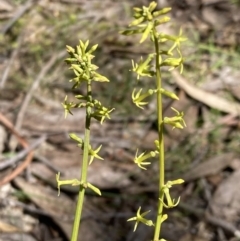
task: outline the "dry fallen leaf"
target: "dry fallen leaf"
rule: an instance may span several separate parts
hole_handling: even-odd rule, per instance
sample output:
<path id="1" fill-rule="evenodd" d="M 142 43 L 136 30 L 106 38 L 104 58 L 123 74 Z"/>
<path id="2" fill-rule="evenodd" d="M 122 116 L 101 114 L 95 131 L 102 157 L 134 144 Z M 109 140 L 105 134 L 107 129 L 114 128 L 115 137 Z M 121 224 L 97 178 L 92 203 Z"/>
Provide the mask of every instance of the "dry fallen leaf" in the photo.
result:
<path id="1" fill-rule="evenodd" d="M 39 182 L 36 189 L 36 184 L 32 184 L 27 182 L 22 178 L 18 177 L 14 181 L 32 201 L 46 213 L 48 213 L 61 228 L 68 238 L 69 240 L 71 237 L 73 221 L 73 215 L 75 211 L 76 206 L 76 202 L 73 201 L 67 196 L 62 191 L 59 198 L 56 190 L 53 190 L 47 186 L 43 186 Z M 85 199 L 83 212 L 82 217 L 81 230 L 80 232 L 83 237 L 85 241 L 98 240 L 104 240 L 105 234 L 101 236 L 102 231 L 102 227 L 98 224 L 98 219 L 93 217 L 99 217 L 98 207 L 91 203 L 86 197 Z M 80 241 L 81 236 L 78 240 Z M 96 238 L 100 237 L 100 239 Z"/>
<path id="2" fill-rule="evenodd" d="M 58 198 L 57 191 L 53 190 L 38 183 L 38 185 L 36 189 L 36 184 L 32 184 L 27 182 L 22 178 L 18 177 L 14 179 L 14 181 L 31 200 L 39 207 L 44 211 L 54 218 L 54 219 L 60 227 L 61 227 L 68 237 L 70 237 L 72 225 L 72 219 L 74 211 L 75 206 L 75 202 L 74 202 L 69 198 L 65 195 L 61 193 L 61 194 L 60 198 L 59 196 Z"/>
<path id="3" fill-rule="evenodd" d="M 212 108 L 216 109 L 220 111 L 233 114 L 237 116 L 239 115 L 240 111 L 240 105 L 237 103 L 233 103 L 230 101 L 214 94 L 208 92 L 202 89 L 195 86 L 190 83 L 176 71 L 172 71 L 173 76 L 177 85 L 182 89 L 190 96 L 196 100 L 197 100 Z"/>
<path id="4" fill-rule="evenodd" d="M 240 170 L 239 170 L 230 175 L 225 181 L 220 184 L 213 196 L 210 202 L 210 208 L 214 215 L 215 216 L 221 219 L 224 219 L 232 223 L 239 222 L 240 218 L 240 212 L 239 214 L 240 206 L 240 190 L 239 186 L 240 180 Z"/>
<path id="5" fill-rule="evenodd" d="M 199 164 L 186 172 L 183 178 L 185 181 L 189 181 L 203 177 L 216 174 L 229 165 L 233 161 L 235 154 L 233 153 L 225 153 L 216 156 Z"/>
<path id="6" fill-rule="evenodd" d="M 21 232 L 22 230 L 17 227 L 10 224 L 2 221 L 0 219 L 0 232 L 8 233 Z"/>
<path id="7" fill-rule="evenodd" d="M 37 239 L 31 235 L 26 233 L 0 233 L 0 241 L 21 241 L 19 240 L 24 241 L 37 241 Z"/>

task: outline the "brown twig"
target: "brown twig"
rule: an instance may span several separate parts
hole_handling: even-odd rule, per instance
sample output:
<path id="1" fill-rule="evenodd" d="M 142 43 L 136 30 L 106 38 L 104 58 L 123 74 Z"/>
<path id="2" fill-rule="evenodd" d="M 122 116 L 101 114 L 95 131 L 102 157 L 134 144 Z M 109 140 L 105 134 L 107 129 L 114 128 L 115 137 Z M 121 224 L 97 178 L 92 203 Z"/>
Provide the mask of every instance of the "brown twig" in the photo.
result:
<path id="1" fill-rule="evenodd" d="M 26 96 L 24 100 L 20 109 L 17 117 L 15 126 L 16 130 L 20 131 L 22 124 L 24 116 L 32 96 L 38 87 L 40 83 L 40 82 L 47 73 L 52 67 L 58 59 L 62 58 L 65 54 L 65 51 L 63 51 L 56 55 L 53 55 L 52 57 L 42 69 L 37 77 L 33 83 Z"/>
<path id="2" fill-rule="evenodd" d="M 8 21 L 6 25 L 0 30 L 0 33 L 4 34 L 3 35 L 7 33 L 11 27 L 15 24 L 15 21 L 16 23 L 18 19 L 22 17 L 25 12 L 27 11 L 33 6 L 34 2 L 33 0 L 30 0 L 28 1 L 22 6 L 13 14 L 14 17 Z"/>
<path id="3" fill-rule="evenodd" d="M 61 169 L 55 165 L 46 158 L 43 156 L 39 155 L 35 155 L 35 158 L 44 164 L 48 167 L 53 171 L 57 173 L 60 172 L 64 174 L 64 170 Z"/>
<path id="4" fill-rule="evenodd" d="M 198 208 L 192 207 L 189 205 L 182 203 L 180 203 L 179 206 L 180 208 L 193 214 L 200 219 L 205 219 L 205 221 L 215 226 L 220 227 L 224 230 L 231 233 L 232 234 L 237 237 L 240 237 L 240 230 L 238 230 L 235 226 L 223 219 L 218 219 L 220 218 L 215 217 L 208 212 L 206 212 L 203 210 Z"/>
<path id="5" fill-rule="evenodd" d="M 3 89 L 5 85 L 5 83 L 8 77 L 9 73 L 9 72 L 14 61 L 15 60 L 21 45 L 23 34 L 20 34 L 18 37 L 17 42 L 17 46 L 13 51 L 9 60 L 7 66 L 4 71 L 1 79 L 0 85 L 0 89 Z"/>
<path id="6" fill-rule="evenodd" d="M 236 116 L 240 116 L 240 105 L 229 101 L 214 94 L 208 92 L 196 87 L 193 85 L 189 83 L 176 71 L 172 71 L 173 76 L 178 86 L 182 89 L 190 96 L 194 99 L 199 101 L 210 107 L 226 113 L 232 114 Z"/>
<path id="7" fill-rule="evenodd" d="M 17 176 L 29 165 L 32 160 L 33 156 L 33 151 L 30 151 L 27 156 L 25 160 L 12 172 L 1 180 L 0 181 L 0 186 L 1 186 L 9 182 L 15 178 Z M 4 116 L 0 113 L 0 122 L 7 128 L 15 135 L 19 142 L 24 148 L 28 148 L 29 146 L 29 145 L 25 139 L 19 135 L 19 134 L 15 129 L 10 121 Z"/>
<path id="8" fill-rule="evenodd" d="M 28 153 L 36 148 L 46 140 L 47 136 L 48 135 L 44 135 L 42 136 L 29 146 L 21 151 L 11 158 L 7 160 L 1 161 L 0 166 L 0 170 L 4 169 L 9 166 L 13 165 L 15 163 L 20 160 L 28 154 Z"/>

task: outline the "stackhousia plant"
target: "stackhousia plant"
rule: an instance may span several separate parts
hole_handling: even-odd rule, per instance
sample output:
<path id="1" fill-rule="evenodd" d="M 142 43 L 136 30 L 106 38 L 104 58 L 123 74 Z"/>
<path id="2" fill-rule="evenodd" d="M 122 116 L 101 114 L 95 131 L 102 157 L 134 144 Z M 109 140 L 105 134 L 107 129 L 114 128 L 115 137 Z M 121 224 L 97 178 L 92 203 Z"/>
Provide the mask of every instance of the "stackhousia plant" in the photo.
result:
<path id="1" fill-rule="evenodd" d="M 63 105 L 65 112 L 65 118 L 70 113 L 73 108 L 86 108 L 85 125 L 85 130 L 84 139 L 78 136 L 74 133 L 69 134 L 70 138 L 76 142 L 78 146 L 83 150 L 83 154 L 80 179 L 60 180 L 60 172 L 56 176 L 59 193 L 60 195 L 60 189 L 61 185 L 66 185 L 79 186 L 79 192 L 73 227 L 71 241 L 77 241 L 80 227 L 80 223 L 84 200 L 85 190 L 89 188 L 100 196 L 102 194 L 98 188 L 87 181 L 87 176 L 88 166 L 93 162 L 94 158 L 102 160 L 103 158 L 98 155 L 101 148 L 101 146 L 94 150 L 90 143 L 91 120 L 94 118 L 102 124 L 106 118 L 110 120 L 110 113 L 114 110 L 103 106 L 101 102 L 93 97 L 92 90 L 92 86 L 95 81 L 100 82 L 110 82 L 107 78 L 97 72 L 98 67 L 91 62 L 94 57 L 93 53 L 97 48 L 97 44 L 88 49 L 89 41 L 84 42 L 80 40 L 79 45 L 74 48 L 67 46 L 67 50 L 70 57 L 65 60 L 70 66 L 70 70 L 74 71 L 75 77 L 70 80 L 73 84 L 72 88 L 86 87 L 86 95 L 75 95 L 76 101 L 68 101 L 66 95 Z"/>
<path id="2" fill-rule="evenodd" d="M 170 17 L 164 16 L 171 11 L 171 8 L 164 8 L 160 10 L 157 10 L 157 2 L 151 2 L 148 7 L 134 8 L 134 20 L 130 23 L 128 28 L 120 33 L 130 36 L 137 34 L 141 34 L 140 44 L 149 39 L 153 46 L 153 52 L 148 54 L 145 60 L 142 57 L 138 63 L 132 62 L 132 71 L 137 74 L 137 80 L 139 81 L 141 77 L 147 77 L 154 78 L 156 82 L 155 89 L 149 89 L 143 92 L 142 88 L 138 90 L 134 89 L 132 93 L 132 100 L 135 105 L 142 109 L 148 104 L 147 98 L 150 96 L 155 96 L 157 103 L 156 110 L 157 116 L 158 138 L 155 142 L 156 149 L 148 153 L 142 152 L 144 153 L 139 154 L 137 149 L 134 161 L 140 169 L 147 170 L 146 166 L 150 165 L 152 157 L 158 157 L 159 167 L 159 188 L 157 213 L 155 222 L 145 217 L 150 211 L 141 212 L 141 207 L 139 207 L 136 216 L 127 220 L 130 221 L 135 221 L 134 232 L 140 222 L 148 226 L 154 226 L 154 232 L 153 241 L 163 241 L 165 240 L 160 238 L 161 234 L 161 224 L 168 218 L 168 214 L 164 214 L 164 208 L 172 208 L 178 205 L 180 197 L 176 200 L 171 197 L 170 190 L 172 186 L 185 182 L 182 179 L 165 181 L 165 175 L 164 136 L 164 125 L 171 125 L 173 129 L 177 128 L 182 129 L 187 126 L 184 120 L 184 113 L 172 107 L 174 115 L 170 117 L 163 117 L 163 104 L 162 99 L 164 96 L 176 100 L 180 99 L 176 94 L 163 88 L 162 85 L 162 67 L 168 67 L 170 71 L 180 66 L 180 71 L 182 74 L 183 68 L 183 59 L 180 47 L 181 43 L 187 39 L 182 36 L 182 31 L 180 30 L 179 36 L 174 36 L 166 34 L 157 30 L 162 26 L 159 26 L 170 21 Z M 168 48 L 165 46 L 171 46 Z"/>
<path id="3" fill-rule="evenodd" d="M 154 232 L 153 241 L 165 241 L 161 237 L 161 225 L 168 217 L 164 212 L 164 208 L 172 208 L 178 205 L 180 197 L 176 200 L 171 197 L 170 190 L 172 186 L 185 182 L 181 179 L 165 181 L 165 170 L 164 166 L 165 162 L 164 151 L 164 125 L 171 125 L 173 129 L 177 128 L 182 129 L 187 126 L 184 120 L 184 113 L 171 107 L 174 115 L 170 117 L 163 117 L 163 104 L 162 100 L 163 96 L 177 100 L 179 99 L 176 94 L 163 88 L 161 75 L 162 71 L 161 67 L 167 67 L 171 70 L 180 67 L 181 74 L 183 70 L 183 59 L 180 47 L 181 43 L 187 39 L 182 36 L 182 30 L 177 37 L 157 31 L 159 26 L 170 21 L 169 17 L 165 15 L 171 11 L 171 8 L 165 8 L 157 11 L 157 2 L 151 2 L 148 7 L 134 8 L 134 19 L 126 30 L 121 31 L 122 34 L 130 36 L 137 34 L 141 34 L 140 44 L 149 39 L 153 46 L 153 52 L 148 54 L 145 60 L 141 57 L 139 63 L 132 62 L 132 71 L 137 74 L 137 80 L 140 81 L 141 77 L 149 77 L 155 79 L 156 85 L 155 89 L 149 89 L 145 91 L 134 89 L 132 93 L 132 100 L 135 105 L 142 109 L 149 103 L 145 100 L 150 96 L 155 96 L 157 100 L 156 112 L 157 114 L 158 138 L 155 142 L 156 149 L 148 153 L 144 152 L 140 154 L 136 151 L 134 161 L 142 170 L 147 170 L 147 166 L 151 164 L 151 159 L 158 156 L 159 168 L 159 192 L 157 201 L 158 205 L 155 222 L 145 217 L 150 211 L 141 212 L 141 207 L 139 207 L 136 215 L 127 221 L 135 221 L 134 231 L 136 230 L 139 223 L 154 227 Z M 69 56 L 65 62 L 70 65 L 70 70 L 74 71 L 75 77 L 70 80 L 73 84 L 73 88 L 86 87 L 86 95 L 75 95 L 76 101 L 68 101 L 66 95 L 63 105 L 65 112 L 65 118 L 68 114 L 72 114 L 71 110 L 74 108 L 86 108 L 84 140 L 73 132 L 69 135 L 83 151 L 82 165 L 81 170 L 80 179 L 61 180 L 59 172 L 56 177 L 59 193 L 61 185 L 68 185 L 79 186 L 79 192 L 72 234 L 71 241 L 77 241 L 84 200 L 85 190 L 89 188 L 100 196 L 101 194 L 100 190 L 95 186 L 88 182 L 87 177 L 87 173 L 88 167 L 94 159 L 104 159 L 98 155 L 101 146 L 94 150 L 90 143 L 90 129 L 92 117 L 102 124 L 106 118 L 110 120 L 110 114 L 113 110 L 106 107 L 98 100 L 94 99 L 92 92 L 92 86 L 95 81 L 100 82 L 110 82 L 107 78 L 97 72 L 98 67 L 91 62 L 94 57 L 93 53 L 97 48 L 97 44 L 89 48 L 89 41 L 84 42 L 80 40 L 79 44 L 74 48 L 67 46 Z M 170 43 L 170 47 L 166 49 L 166 43 Z"/>

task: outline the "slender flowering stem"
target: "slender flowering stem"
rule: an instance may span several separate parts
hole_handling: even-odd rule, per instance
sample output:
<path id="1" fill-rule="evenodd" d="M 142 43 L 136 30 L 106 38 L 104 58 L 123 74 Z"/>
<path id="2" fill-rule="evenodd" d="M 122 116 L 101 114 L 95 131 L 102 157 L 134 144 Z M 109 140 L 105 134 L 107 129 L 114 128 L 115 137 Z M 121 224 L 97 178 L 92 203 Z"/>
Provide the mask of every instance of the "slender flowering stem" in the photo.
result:
<path id="1" fill-rule="evenodd" d="M 158 125 L 159 157 L 159 198 L 163 199 L 164 195 L 162 191 L 161 191 L 164 185 L 164 168 L 165 170 L 164 163 L 164 145 L 163 130 L 163 126 L 162 122 L 163 118 L 162 107 L 162 95 L 160 91 L 157 92 L 157 111 Z M 163 204 L 159 199 L 158 204 L 158 208 L 154 234 L 154 241 L 158 241 L 159 239 L 161 228 L 161 223 L 162 223 L 161 219 L 163 215 Z M 160 54 L 156 54 L 155 60 L 156 70 L 156 81 L 157 89 L 160 90 L 162 87 L 162 83 L 160 67 L 160 60 L 159 55 Z M 156 36 L 157 34 L 155 28 L 154 31 L 154 39 L 155 53 L 159 53 L 159 46 L 158 41 Z"/>
<path id="2" fill-rule="evenodd" d="M 165 184 L 165 174 L 164 140 L 163 132 L 165 124 L 170 125 L 174 128 L 173 129 L 177 128 L 181 129 L 187 126 L 183 118 L 184 113 L 172 108 L 175 113 L 175 116 L 163 118 L 163 108 L 162 95 L 175 100 L 179 99 L 176 94 L 163 88 L 162 89 L 161 66 L 167 66 L 171 70 L 180 67 L 180 72 L 183 72 L 183 60 L 179 44 L 187 39 L 183 37 L 181 30 L 179 36 L 171 36 L 157 31 L 156 27 L 170 21 L 170 17 L 161 17 L 172 9 L 170 8 L 165 8 L 157 11 L 157 3 L 153 0 L 148 7 L 134 8 L 134 13 L 133 17 L 135 18 L 129 26 L 127 30 L 121 32 L 126 35 L 142 34 L 140 44 L 149 38 L 154 42 L 154 52 L 149 54 L 146 60 L 141 59 L 139 63 L 133 63 L 133 71 L 136 72 L 138 82 L 140 81 L 140 77 L 151 77 L 156 76 L 156 90 L 148 89 L 148 91 L 141 94 L 142 88 L 135 95 L 135 88 L 132 95 L 133 103 L 138 107 L 143 109 L 143 105 L 147 105 L 145 98 L 151 95 L 156 95 L 157 103 L 157 114 L 158 138 L 155 142 L 156 146 L 156 150 L 150 152 L 151 156 L 144 152 L 138 156 L 135 156 L 134 161 L 139 167 L 145 170 L 147 169 L 142 165 L 149 165 L 152 163 L 148 160 L 158 154 L 159 171 L 158 204 L 156 219 L 154 226 L 154 236 L 153 241 L 164 240 L 160 238 L 161 230 L 161 224 L 168 218 L 167 214 L 163 214 L 163 208 L 172 208 L 179 204 L 180 198 L 178 198 L 176 202 L 170 195 L 170 189 L 173 185 L 185 182 L 181 179 L 173 181 L 169 181 Z M 172 46 L 168 51 L 165 46 L 159 44 L 168 42 L 174 42 Z M 135 216 L 127 221 L 131 221 L 138 220 Z M 175 51 L 177 53 L 177 57 L 172 57 Z M 155 68 L 151 62 L 155 59 Z M 166 197 L 167 202 L 163 201 Z M 136 229 L 136 224 L 134 229 Z"/>
<path id="3" fill-rule="evenodd" d="M 102 160 L 104 159 L 98 154 L 101 148 L 102 144 L 96 149 L 92 149 L 90 142 L 90 130 L 91 118 L 94 118 L 102 124 L 106 118 L 110 120 L 110 114 L 114 109 L 108 108 L 102 105 L 100 101 L 92 98 L 92 84 L 94 81 L 101 82 L 109 82 L 109 79 L 97 72 L 98 66 L 92 64 L 92 60 L 95 56 L 92 54 L 97 48 L 97 44 L 89 48 L 89 39 L 85 42 L 80 40 L 78 45 L 74 48 L 67 46 L 67 50 L 70 57 L 65 60 L 67 64 L 71 66 L 70 69 L 75 73 L 75 77 L 69 81 L 74 83 L 72 89 L 85 85 L 87 90 L 86 95 L 76 95 L 77 102 L 71 102 L 67 101 L 67 96 L 65 99 L 63 105 L 65 112 L 65 118 L 70 113 L 72 108 L 86 108 L 85 125 L 85 132 L 84 139 L 81 138 L 74 133 L 69 134 L 70 138 L 77 143 L 78 147 L 83 150 L 83 155 L 80 179 L 60 180 L 60 172 L 56 176 L 58 191 L 58 195 L 60 195 L 60 187 L 63 185 L 79 186 L 79 191 L 77 204 L 72 232 L 71 241 L 77 241 L 80 227 L 82 211 L 84 202 L 85 190 L 87 187 L 100 196 L 101 192 L 98 187 L 88 182 L 87 175 L 88 167 L 94 159 L 94 158 Z"/>

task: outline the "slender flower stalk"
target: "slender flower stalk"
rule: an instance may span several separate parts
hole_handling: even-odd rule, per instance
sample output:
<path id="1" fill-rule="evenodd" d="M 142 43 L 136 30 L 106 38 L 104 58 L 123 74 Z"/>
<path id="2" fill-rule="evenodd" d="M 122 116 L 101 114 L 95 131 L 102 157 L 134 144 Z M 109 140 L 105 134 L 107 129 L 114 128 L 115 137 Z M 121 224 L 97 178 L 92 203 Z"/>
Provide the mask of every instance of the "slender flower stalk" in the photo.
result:
<path id="1" fill-rule="evenodd" d="M 99 189 L 87 181 L 88 166 L 93 162 L 94 158 L 102 160 L 103 158 L 98 155 L 102 145 L 95 150 L 93 150 L 90 144 L 90 131 L 91 119 L 94 118 L 102 124 L 106 118 L 110 119 L 109 115 L 113 110 L 103 106 L 100 101 L 93 99 L 92 92 L 92 85 L 94 81 L 103 82 L 109 82 L 108 79 L 97 72 L 98 67 L 91 62 L 94 57 L 95 56 L 91 54 L 97 49 L 97 44 L 88 49 L 89 41 L 83 42 L 80 39 L 79 45 L 75 49 L 67 45 L 67 50 L 70 56 L 66 61 L 70 66 L 70 68 L 74 73 L 76 77 L 69 81 L 73 83 L 73 88 L 77 88 L 82 85 L 86 85 L 87 92 L 86 95 L 76 95 L 77 102 L 68 102 L 66 95 L 63 105 L 62 103 L 65 113 L 65 118 L 68 114 L 72 114 L 71 109 L 74 108 L 86 108 L 85 125 L 85 130 L 84 139 L 82 139 L 74 133 L 69 134 L 70 138 L 77 143 L 78 147 L 82 149 L 83 155 L 80 178 L 79 179 L 64 180 L 60 180 L 60 172 L 56 176 L 59 194 L 61 185 L 72 185 L 74 186 L 79 185 L 79 192 L 72 232 L 71 241 L 77 241 L 79 232 L 86 188 L 89 188 L 98 195 L 102 195 Z"/>
<path id="2" fill-rule="evenodd" d="M 163 88 L 162 89 L 161 67 L 166 66 L 171 70 L 179 67 L 181 73 L 183 70 L 183 58 L 180 49 L 180 43 L 186 40 L 182 35 L 182 29 L 177 37 L 158 32 L 156 27 L 170 21 L 170 18 L 166 16 L 162 18 L 162 15 L 167 14 L 172 8 L 165 8 L 160 10 L 156 10 L 157 6 L 157 2 L 151 2 L 148 7 L 134 8 L 134 20 L 129 24 L 129 28 L 120 32 L 125 35 L 142 34 L 140 44 L 149 38 L 154 44 L 154 53 L 150 53 L 146 59 L 141 58 L 139 63 L 135 63 L 132 60 L 132 71 L 137 74 L 137 80 L 139 83 L 141 77 L 153 77 L 156 81 L 156 90 L 149 89 L 141 94 L 142 90 L 141 88 L 136 94 L 136 89 L 133 90 L 132 97 L 133 103 L 141 109 L 149 103 L 145 99 L 150 96 L 156 96 L 157 104 L 157 113 L 158 139 L 155 141 L 156 149 L 147 154 L 144 152 L 139 156 L 136 154 L 134 161 L 140 169 L 148 170 L 142 165 L 150 165 L 151 163 L 150 159 L 158 155 L 159 176 L 157 208 L 156 221 L 154 224 L 151 220 L 147 220 L 142 217 L 150 211 L 146 211 L 140 216 L 140 208 L 139 208 L 136 216 L 127 220 L 129 221 L 136 221 L 134 232 L 140 222 L 146 225 L 154 227 L 153 241 L 165 241 L 160 238 L 161 234 L 161 227 L 163 222 L 167 219 L 167 215 L 164 212 L 164 208 L 172 208 L 179 204 L 180 198 L 176 201 L 171 198 L 170 191 L 169 189 L 174 185 L 185 182 L 181 179 L 165 182 L 165 173 L 164 138 L 164 125 L 168 124 L 175 128 L 183 129 L 186 125 L 183 112 L 180 112 L 172 107 L 172 110 L 177 114 L 172 117 L 163 117 L 163 96 L 177 100 L 179 99 L 176 94 Z M 167 50 L 163 48 L 161 44 L 164 42 L 173 42 L 172 46 Z M 173 57 L 174 53 L 178 53 L 178 57 Z M 151 62 L 155 59 L 155 64 Z M 164 202 L 165 198 L 168 202 Z"/>
<path id="3" fill-rule="evenodd" d="M 159 194 L 159 198 L 163 199 L 164 195 L 161 191 L 164 185 L 165 181 L 165 175 L 164 146 L 163 125 L 163 120 L 162 95 L 159 91 L 157 94 L 157 110 L 158 130 L 159 151 Z M 154 233 L 154 241 L 159 239 L 162 221 L 161 219 L 163 215 L 163 206 L 162 202 L 158 202 L 158 208 L 157 212 L 156 223 Z M 157 89 L 161 90 L 162 86 L 162 81 L 160 67 L 160 62 L 159 55 L 157 54 L 155 59 L 156 71 L 156 81 Z M 154 40 L 155 52 L 158 53 L 159 51 L 159 45 L 156 36 L 156 30 L 154 30 Z"/>

